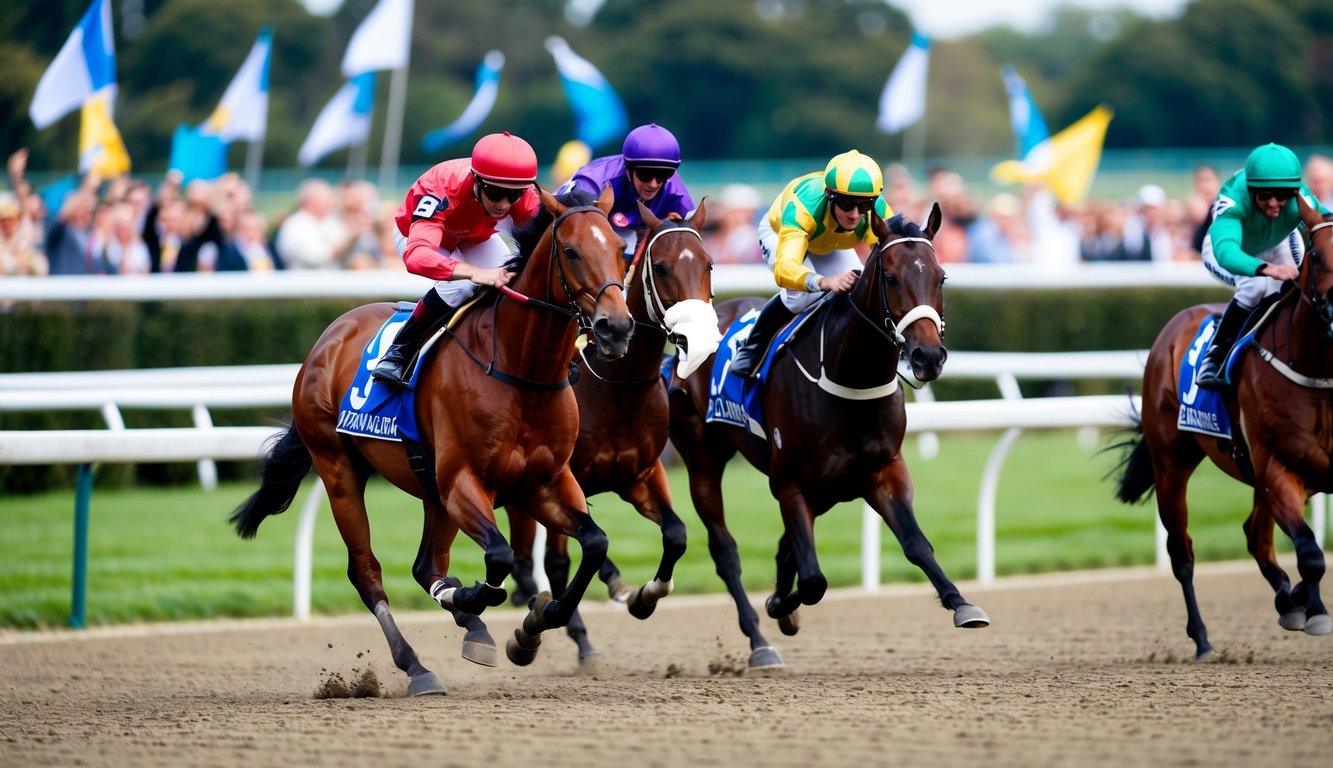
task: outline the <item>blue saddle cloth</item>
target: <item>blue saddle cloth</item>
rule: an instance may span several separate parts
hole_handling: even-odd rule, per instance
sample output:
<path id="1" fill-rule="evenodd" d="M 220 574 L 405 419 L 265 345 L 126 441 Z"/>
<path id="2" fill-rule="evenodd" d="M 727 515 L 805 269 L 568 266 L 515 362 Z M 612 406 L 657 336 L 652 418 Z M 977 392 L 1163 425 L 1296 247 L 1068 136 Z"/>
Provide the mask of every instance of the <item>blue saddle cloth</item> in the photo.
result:
<path id="1" fill-rule="evenodd" d="M 415 393 L 421 365 L 415 366 L 407 387 L 393 386 L 373 379 L 370 374 L 408 319 L 414 304 L 399 304 L 396 311 L 369 341 L 363 351 L 353 382 L 342 398 L 339 410 L 337 431 L 345 434 L 396 441 L 406 438 L 416 442 L 420 439 L 415 416 Z"/>
<path id="2" fill-rule="evenodd" d="M 1218 316 L 1212 316 L 1200 326 L 1188 351 L 1182 360 L 1179 373 L 1178 388 L 1180 403 L 1177 425 L 1178 429 L 1229 439 L 1232 435 L 1229 413 L 1222 393 L 1199 388 L 1195 382 L 1196 369 L 1214 334 L 1218 321 Z M 1235 345 L 1224 365 L 1224 372 L 1228 377 L 1234 361 L 1246 341 Z"/>
<path id="3" fill-rule="evenodd" d="M 757 381 L 747 386 L 747 381 L 730 373 L 730 364 L 739 347 L 745 342 L 759 314 L 759 309 L 751 310 L 734 321 L 727 330 L 715 356 L 710 377 L 710 395 L 705 421 L 726 423 L 746 429 L 761 439 L 767 439 L 760 398 L 774 359 L 778 353 L 808 319 L 823 305 L 822 300 L 809 307 L 776 334 L 759 366 Z"/>

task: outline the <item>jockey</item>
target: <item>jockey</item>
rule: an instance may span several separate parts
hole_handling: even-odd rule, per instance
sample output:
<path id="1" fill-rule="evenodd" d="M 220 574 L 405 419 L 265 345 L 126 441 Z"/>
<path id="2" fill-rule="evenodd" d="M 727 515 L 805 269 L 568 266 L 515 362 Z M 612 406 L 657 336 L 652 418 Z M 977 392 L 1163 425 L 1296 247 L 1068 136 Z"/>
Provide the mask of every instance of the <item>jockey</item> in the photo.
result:
<path id="1" fill-rule="evenodd" d="M 612 227 L 627 243 L 627 259 L 635 253 L 639 231 L 646 229 L 636 204 L 641 200 L 659 219 L 667 219 L 671 213 L 685 218 L 693 213 L 695 206 L 684 183 L 676 173 L 681 163 L 681 151 L 677 141 L 670 131 L 655 124 L 636 127 L 626 136 L 621 154 L 596 159 L 581 168 L 556 192 L 564 193 L 578 187 L 597 197 L 606 185 L 612 186 L 615 200 L 610 216 Z"/>
<path id="2" fill-rule="evenodd" d="M 397 384 L 405 378 L 408 361 L 418 352 L 426 331 L 439 322 L 445 321 L 482 286 L 500 288 L 507 285 L 512 275 L 503 266 L 513 257 L 509 246 L 497 233 L 497 226 L 506 216 L 518 225 L 535 218 L 541 204 L 534 186 L 538 168 L 535 152 L 525 140 L 506 133 L 483 136 L 474 146 L 471 157 L 445 161 L 427 170 L 410 188 L 395 217 L 395 243 L 408 272 L 440 281 L 422 297 L 393 343 L 372 372 L 374 379 Z"/>
<path id="3" fill-rule="evenodd" d="M 1301 194 L 1311 206 L 1328 213 L 1301 181 L 1301 163 L 1289 148 L 1271 143 L 1252 150 L 1242 171 L 1237 172 L 1223 185 L 1213 206 L 1214 219 L 1203 242 L 1202 255 L 1205 266 L 1214 277 L 1237 290 L 1227 305 L 1208 348 L 1198 366 L 1195 381 L 1200 388 L 1216 390 L 1225 388 L 1223 364 L 1247 317 L 1265 297 L 1277 293 L 1285 281 L 1296 279 L 1305 250 L 1305 242 L 1298 228 L 1302 221 L 1294 195 Z"/>
<path id="4" fill-rule="evenodd" d="M 854 248 L 861 243 L 872 245 L 878 241 L 870 226 L 869 212 L 873 209 L 884 219 L 893 214 L 882 196 L 882 172 L 875 161 L 853 149 L 832 158 L 823 173 L 812 173 L 796 178 L 787 185 L 758 226 L 761 250 L 764 260 L 773 270 L 780 292 L 767 302 L 732 362 L 730 370 L 741 377 L 753 377 L 772 336 L 796 314 L 813 304 L 826 292 L 845 293 L 853 287 L 861 261 Z"/>

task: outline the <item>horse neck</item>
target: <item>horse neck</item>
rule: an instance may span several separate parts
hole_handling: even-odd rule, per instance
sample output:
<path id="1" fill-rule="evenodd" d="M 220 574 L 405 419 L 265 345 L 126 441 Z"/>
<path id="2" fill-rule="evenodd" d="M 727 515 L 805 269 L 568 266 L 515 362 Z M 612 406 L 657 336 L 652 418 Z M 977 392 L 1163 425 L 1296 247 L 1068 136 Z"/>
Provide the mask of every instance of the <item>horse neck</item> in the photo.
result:
<path id="1" fill-rule="evenodd" d="M 820 344 L 819 337 L 823 337 L 823 365 L 828 376 L 842 385 L 854 387 L 870 387 L 882 385 L 896 375 L 899 351 L 886 334 L 879 332 L 874 324 L 883 322 L 877 281 L 867 273 L 861 277 L 851 292 L 844 296 L 833 296 L 824 311 L 825 317 L 818 320 L 820 332 L 807 334 L 808 343 Z"/>
<path id="2" fill-rule="evenodd" d="M 507 373 L 540 381 L 553 381 L 564 377 L 579 331 L 576 319 L 539 304 L 527 303 L 502 296 L 495 310 L 495 334 L 506 334 L 495 345 L 497 366 Z M 571 302 L 557 275 L 556 257 L 552 250 L 552 233 L 549 227 L 538 242 L 524 267 L 509 286 L 515 292 L 560 308 L 572 310 Z"/>
<path id="3" fill-rule="evenodd" d="M 632 318 L 637 326 L 627 354 L 615 363 L 617 371 L 639 373 L 646 372 L 650 374 L 660 367 L 660 357 L 664 350 L 666 341 L 665 333 L 661 331 L 661 318 L 654 319 L 648 308 L 649 297 L 644 282 L 644 270 L 651 269 L 650 253 L 645 252 L 628 276 L 626 302 Z"/>

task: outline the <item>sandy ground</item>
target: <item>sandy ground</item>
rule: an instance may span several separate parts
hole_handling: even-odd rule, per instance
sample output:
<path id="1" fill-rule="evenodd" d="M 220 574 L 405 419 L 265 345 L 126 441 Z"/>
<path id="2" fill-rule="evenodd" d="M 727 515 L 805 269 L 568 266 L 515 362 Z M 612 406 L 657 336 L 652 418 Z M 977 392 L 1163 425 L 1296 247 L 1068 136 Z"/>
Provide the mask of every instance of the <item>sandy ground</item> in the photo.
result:
<path id="1" fill-rule="evenodd" d="M 580 670 L 570 641 L 550 633 L 534 666 L 474 666 L 459 657 L 461 631 L 441 614 L 410 614 L 397 617 L 422 658 L 449 687 L 447 696 L 405 698 L 406 678 L 394 668 L 371 615 L 308 622 L 264 621 L 98 629 L 81 632 L 0 634 L 0 765 L 179 766 L 820 766 L 824 765 L 1183 766 L 1329 765 L 1333 757 L 1333 639 L 1283 631 L 1276 624 L 1269 590 L 1250 563 L 1202 568 L 1198 581 L 1202 609 L 1221 660 L 1196 665 L 1175 581 L 1147 570 L 1013 580 L 992 588 L 959 585 L 993 620 L 988 630 L 956 630 L 931 593 L 917 586 L 887 589 L 879 595 L 837 591 L 803 612 L 799 636 L 783 637 L 767 618 L 764 629 L 788 662 L 783 674 L 741 674 L 748 651 L 728 602 L 713 598 L 669 598 L 648 622 L 635 621 L 618 606 L 586 605 L 585 616 L 604 660 L 595 671 Z M 511 609 L 486 615 L 501 644 L 521 616 Z M 373 697 L 319 697 L 359 690 Z"/>

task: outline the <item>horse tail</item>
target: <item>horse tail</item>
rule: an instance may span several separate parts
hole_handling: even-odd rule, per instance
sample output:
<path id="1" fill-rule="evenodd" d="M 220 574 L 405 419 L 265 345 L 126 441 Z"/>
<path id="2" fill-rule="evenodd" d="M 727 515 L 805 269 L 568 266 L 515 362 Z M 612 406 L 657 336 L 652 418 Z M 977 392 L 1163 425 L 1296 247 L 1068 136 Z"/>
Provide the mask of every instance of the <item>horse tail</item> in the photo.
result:
<path id="1" fill-rule="evenodd" d="M 238 536 L 244 539 L 253 539 L 260 524 L 268 516 L 280 514 L 289 508 L 299 490 L 302 481 L 312 468 L 311 454 L 294 426 L 289 426 L 286 432 L 271 440 L 267 451 L 260 463 L 261 484 L 259 489 L 237 508 L 227 520 L 235 527 Z"/>
<path id="2" fill-rule="evenodd" d="M 1108 474 L 1117 475 L 1116 499 L 1125 504 L 1136 504 L 1144 501 L 1153 488 L 1155 481 L 1151 460 L 1144 436 L 1141 417 L 1137 412 L 1130 412 L 1131 425 L 1117 432 L 1123 439 L 1108 446 L 1105 450 L 1122 450 L 1122 456 L 1116 467 Z"/>

